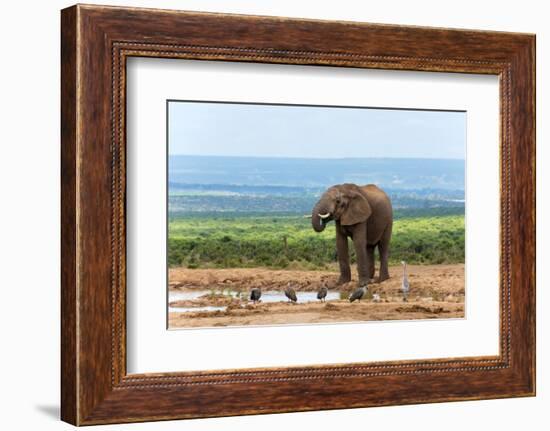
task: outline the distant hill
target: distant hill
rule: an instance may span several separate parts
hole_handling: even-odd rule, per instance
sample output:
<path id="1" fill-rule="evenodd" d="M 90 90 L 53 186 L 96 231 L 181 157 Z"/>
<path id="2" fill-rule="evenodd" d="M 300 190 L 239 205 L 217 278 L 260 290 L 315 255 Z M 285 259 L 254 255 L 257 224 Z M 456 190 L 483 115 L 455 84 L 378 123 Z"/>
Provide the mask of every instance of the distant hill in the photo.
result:
<path id="1" fill-rule="evenodd" d="M 390 196 L 394 209 L 452 209 L 453 214 L 464 211 L 464 160 L 400 159 L 291 159 L 269 158 L 217 157 L 172 156 L 169 161 L 169 212 L 172 217 L 199 213 L 212 213 L 263 214 L 268 213 L 291 214 L 303 214 L 309 212 L 321 194 L 328 186 L 348 182 L 360 184 L 374 183 L 383 188 Z"/>
<path id="2" fill-rule="evenodd" d="M 274 190 L 278 188 L 310 189 L 314 190 L 323 189 L 331 185 L 349 182 L 359 184 L 373 183 L 387 189 L 408 190 L 430 189 L 447 190 L 464 190 L 465 160 L 444 159 L 355 158 L 343 159 L 231 157 L 215 156 L 194 156 L 172 155 L 169 159 L 169 177 L 170 191 L 180 188 L 187 188 L 191 185 L 203 188 L 208 185 L 235 186 L 270 187 Z"/>

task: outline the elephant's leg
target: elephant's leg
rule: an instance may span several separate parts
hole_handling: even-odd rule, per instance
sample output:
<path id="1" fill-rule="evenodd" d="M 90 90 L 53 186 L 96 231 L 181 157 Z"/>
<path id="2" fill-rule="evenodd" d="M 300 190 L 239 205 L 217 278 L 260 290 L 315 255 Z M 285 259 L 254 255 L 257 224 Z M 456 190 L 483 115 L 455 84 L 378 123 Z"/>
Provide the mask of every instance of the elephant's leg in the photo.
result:
<path id="1" fill-rule="evenodd" d="M 353 239 L 356 256 L 358 276 L 359 280 L 359 286 L 367 286 L 369 279 L 369 270 L 370 270 L 368 262 L 366 242 L 367 235 L 366 228 L 366 223 L 362 223 L 355 226 L 353 233 Z"/>
<path id="2" fill-rule="evenodd" d="M 336 232 L 336 242 L 338 258 L 340 270 L 340 276 L 337 284 L 343 284 L 351 281 L 351 273 L 349 257 L 348 242 L 347 236 L 340 230 L 337 225 Z"/>
<path id="3" fill-rule="evenodd" d="M 389 273 L 388 267 L 389 251 L 389 247 L 391 238 L 392 228 L 391 223 L 385 230 L 378 245 L 379 252 L 380 256 L 380 269 L 378 282 L 382 282 L 390 278 Z"/>
<path id="4" fill-rule="evenodd" d="M 367 245 L 366 251 L 367 253 L 367 257 L 368 275 L 369 279 L 373 279 L 374 277 L 375 269 L 374 254 L 375 246 L 373 245 Z"/>

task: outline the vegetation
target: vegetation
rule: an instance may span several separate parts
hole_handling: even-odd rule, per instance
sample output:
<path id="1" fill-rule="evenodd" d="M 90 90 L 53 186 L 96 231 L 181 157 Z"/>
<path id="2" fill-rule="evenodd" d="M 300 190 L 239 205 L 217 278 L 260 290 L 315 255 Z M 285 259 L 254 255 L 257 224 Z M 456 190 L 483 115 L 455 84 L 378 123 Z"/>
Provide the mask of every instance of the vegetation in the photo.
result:
<path id="1" fill-rule="evenodd" d="M 215 185 L 171 185 L 169 199 L 169 213 L 171 217 L 185 217 L 195 213 L 232 213 L 246 215 L 253 213 L 267 215 L 275 213 L 284 214 L 308 214 L 326 188 L 312 188 L 269 186 Z M 433 208 L 464 208 L 464 190 L 420 189 L 400 190 L 385 188 L 391 199 L 393 208 L 397 209 L 416 208 L 420 209 Z"/>
<path id="2" fill-rule="evenodd" d="M 337 258 L 335 250 L 335 232 L 333 222 L 320 234 L 313 231 L 309 220 L 300 215 L 276 214 L 203 213 L 199 214 L 172 217 L 169 221 L 169 236 L 168 261 L 170 266 L 185 266 L 190 268 L 209 267 L 218 268 L 263 266 L 276 268 L 309 269 L 323 269 L 334 265 Z M 408 263 L 425 264 L 464 263 L 465 230 L 464 223 L 464 208 L 444 208 L 410 208 L 396 211 L 391 246 L 391 264 L 405 259 Z M 354 262 L 353 246 L 350 240 L 350 253 Z"/>
<path id="3" fill-rule="evenodd" d="M 382 187 L 391 198 L 395 221 L 391 246 L 391 261 L 430 264 L 464 262 L 464 160 L 357 158 L 321 159 L 203 156 L 173 156 L 169 157 L 168 200 L 169 233 L 168 252 L 168 265 L 195 268 L 263 267 L 306 269 L 334 268 L 337 262 L 334 223 L 330 224 L 322 234 L 316 234 L 303 214 L 309 214 L 319 197 L 329 185 L 347 182 L 362 184 L 374 183 Z M 349 241 L 351 256 L 354 261 L 353 244 Z"/>

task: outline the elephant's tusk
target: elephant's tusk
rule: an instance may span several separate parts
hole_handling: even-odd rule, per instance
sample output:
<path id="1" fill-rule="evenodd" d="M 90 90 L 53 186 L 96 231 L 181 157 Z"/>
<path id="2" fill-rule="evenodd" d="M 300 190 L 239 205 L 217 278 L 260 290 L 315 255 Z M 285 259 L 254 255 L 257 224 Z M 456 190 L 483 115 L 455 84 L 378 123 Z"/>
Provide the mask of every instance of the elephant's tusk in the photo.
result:
<path id="1" fill-rule="evenodd" d="M 325 213 L 327 214 L 320 214 L 319 212 L 318 216 L 322 219 L 325 219 L 329 217 L 330 216 L 330 212 Z"/>

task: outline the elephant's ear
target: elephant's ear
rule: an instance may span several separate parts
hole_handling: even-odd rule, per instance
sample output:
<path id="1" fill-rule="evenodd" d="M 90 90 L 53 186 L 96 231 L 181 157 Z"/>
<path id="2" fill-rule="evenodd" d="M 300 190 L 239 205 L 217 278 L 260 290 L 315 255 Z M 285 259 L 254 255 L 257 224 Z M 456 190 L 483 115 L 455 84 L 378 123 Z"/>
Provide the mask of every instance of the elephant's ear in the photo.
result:
<path id="1" fill-rule="evenodd" d="M 352 191 L 348 195 L 350 199 L 347 208 L 340 218 L 340 223 L 343 225 L 352 225 L 366 221 L 370 217 L 372 210 L 370 205 L 367 199 L 363 193 L 357 191 Z"/>

